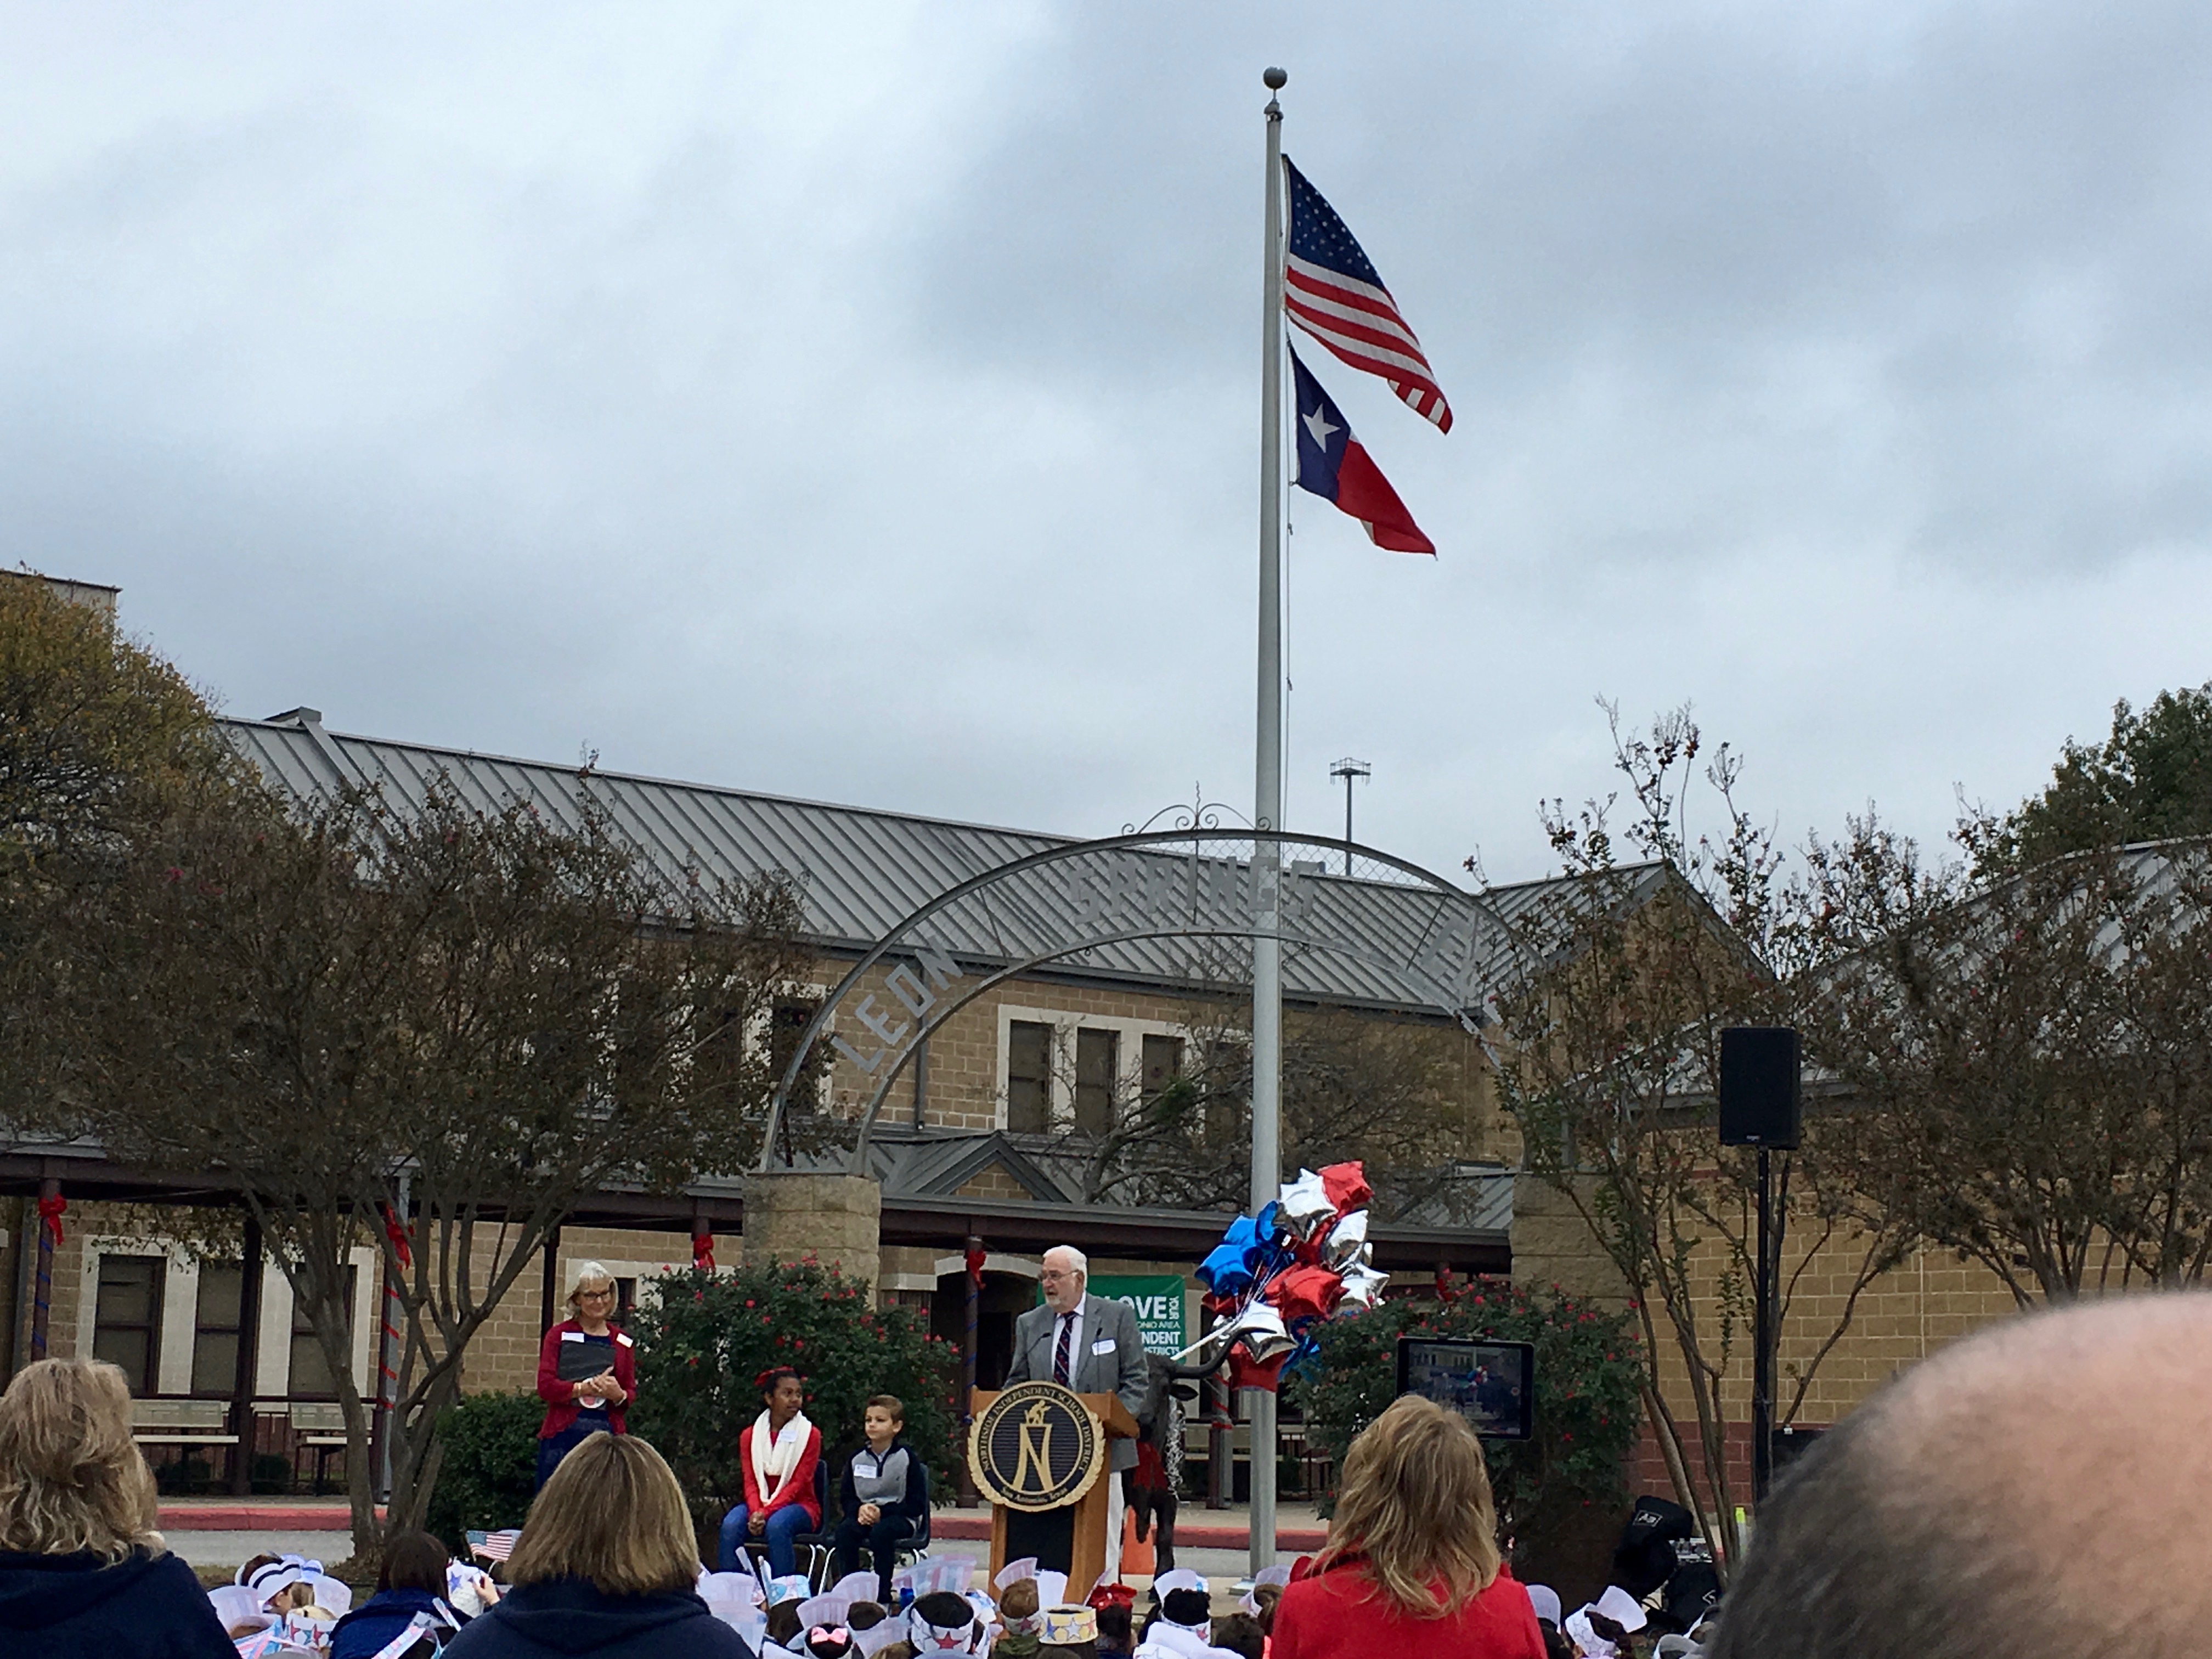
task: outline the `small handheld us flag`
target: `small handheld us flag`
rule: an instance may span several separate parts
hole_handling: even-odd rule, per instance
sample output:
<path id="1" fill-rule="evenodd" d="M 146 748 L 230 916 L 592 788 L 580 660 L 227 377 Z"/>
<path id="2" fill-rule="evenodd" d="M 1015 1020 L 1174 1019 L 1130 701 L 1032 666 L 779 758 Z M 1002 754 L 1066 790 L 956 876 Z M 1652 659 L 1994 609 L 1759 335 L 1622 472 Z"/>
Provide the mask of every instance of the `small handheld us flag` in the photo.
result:
<path id="1" fill-rule="evenodd" d="M 1452 414 L 1419 343 L 1362 247 L 1334 210 L 1285 155 L 1282 162 L 1288 185 L 1289 226 L 1284 304 L 1291 319 L 1347 364 L 1384 379 L 1401 400 L 1443 431 L 1450 430 Z"/>

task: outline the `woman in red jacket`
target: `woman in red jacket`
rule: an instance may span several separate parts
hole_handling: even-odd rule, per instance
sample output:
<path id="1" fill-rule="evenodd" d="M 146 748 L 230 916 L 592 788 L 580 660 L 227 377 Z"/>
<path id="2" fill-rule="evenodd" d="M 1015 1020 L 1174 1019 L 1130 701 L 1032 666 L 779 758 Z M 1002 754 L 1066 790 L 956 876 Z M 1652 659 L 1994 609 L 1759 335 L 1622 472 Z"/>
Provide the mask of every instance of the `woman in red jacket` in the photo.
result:
<path id="1" fill-rule="evenodd" d="M 543 1339 L 536 1390 L 548 1407 L 539 1431 L 536 1484 L 541 1488 L 568 1452 L 594 1431 L 625 1432 L 625 1407 L 635 1396 L 636 1387 L 633 1340 L 610 1322 L 617 1296 L 613 1279 L 601 1262 L 587 1260 L 576 1267 L 568 1300 L 573 1316 L 553 1326 Z"/>
<path id="2" fill-rule="evenodd" d="M 1547 1650 L 1527 1592 L 1504 1567 L 1497 1543 L 1495 1509 L 1480 1441 L 1463 1418 L 1410 1395 L 1398 1399 L 1354 1441 L 1345 1459 L 1340 1494 L 1326 1547 L 1300 1567 L 1283 1593 L 1272 1624 L 1271 1659 L 1546 1659 Z"/>
<path id="3" fill-rule="evenodd" d="M 795 1571 L 794 1534 L 821 1529 L 821 1507 L 814 1488 L 821 1448 L 820 1431 L 803 1414 L 804 1382 L 794 1370 L 778 1366 L 757 1378 L 765 1407 L 751 1427 L 742 1432 L 739 1448 L 744 1501 L 728 1510 L 720 1529 L 720 1567 L 727 1572 L 744 1569 L 744 1547 L 748 1541 L 765 1546 L 773 1575 L 787 1576 Z"/>

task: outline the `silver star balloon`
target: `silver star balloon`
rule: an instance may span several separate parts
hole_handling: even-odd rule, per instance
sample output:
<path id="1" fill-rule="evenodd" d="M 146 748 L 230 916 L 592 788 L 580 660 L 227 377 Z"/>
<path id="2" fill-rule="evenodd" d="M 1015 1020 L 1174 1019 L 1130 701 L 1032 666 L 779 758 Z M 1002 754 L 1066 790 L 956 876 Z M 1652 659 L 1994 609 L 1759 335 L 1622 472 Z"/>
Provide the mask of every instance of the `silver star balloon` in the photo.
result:
<path id="1" fill-rule="evenodd" d="M 1377 1303 L 1389 1274 L 1362 1265 L 1352 1265 L 1342 1270 L 1344 1291 L 1340 1307 L 1346 1310 L 1355 1307 L 1371 1308 Z"/>
<path id="2" fill-rule="evenodd" d="M 1240 1341 L 1255 1362 L 1261 1363 L 1296 1348 L 1296 1340 L 1288 1334 L 1280 1313 L 1268 1303 L 1255 1300 L 1221 1328 L 1235 1341 Z"/>
<path id="3" fill-rule="evenodd" d="M 1340 1271 L 1360 1261 L 1368 1248 L 1367 1233 L 1368 1212 L 1364 1208 L 1352 1212 L 1337 1220 L 1326 1237 L 1322 1251 L 1323 1261 L 1331 1267 Z"/>
<path id="4" fill-rule="evenodd" d="M 1310 1170 L 1302 1169 L 1296 1181 L 1281 1185 L 1279 1208 L 1279 1220 L 1301 1241 L 1309 1240 L 1335 1215 L 1334 1206 L 1327 1196 L 1321 1176 Z"/>

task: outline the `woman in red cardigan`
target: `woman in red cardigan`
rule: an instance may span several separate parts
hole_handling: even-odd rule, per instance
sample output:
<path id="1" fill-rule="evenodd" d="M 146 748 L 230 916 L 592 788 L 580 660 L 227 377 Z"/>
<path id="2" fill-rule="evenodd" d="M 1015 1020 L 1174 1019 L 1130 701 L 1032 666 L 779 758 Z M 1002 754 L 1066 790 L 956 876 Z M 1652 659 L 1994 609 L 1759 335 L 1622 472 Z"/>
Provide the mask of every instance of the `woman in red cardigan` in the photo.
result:
<path id="1" fill-rule="evenodd" d="M 1300 1567 L 1281 1595 L 1273 1621 L 1270 1659 L 1546 1659 L 1547 1649 L 1527 1592 L 1504 1567 L 1497 1542 L 1494 1504 L 1479 1439 L 1465 1419 L 1411 1395 L 1396 1400 L 1350 1447 L 1343 1464 L 1341 1492 L 1326 1547 Z"/>
<path id="2" fill-rule="evenodd" d="M 541 1488 L 568 1452 L 594 1431 L 625 1432 L 625 1407 L 635 1396 L 636 1386 L 633 1340 L 610 1322 L 617 1296 L 613 1279 L 601 1262 L 587 1260 L 576 1267 L 568 1300 L 573 1316 L 553 1326 L 543 1338 L 536 1390 L 548 1407 L 539 1431 L 536 1484 Z"/>
<path id="3" fill-rule="evenodd" d="M 821 1507 L 814 1489 L 821 1449 L 820 1431 L 803 1413 L 804 1382 L 794 1370 L 779 1366 L 758 1378 L 765 1407 L 752 1425 L 742 1434 L 739 1449 L 744 1501 L 726 1512 L 720 1531 L 720 1567 L 727 1572 L 744 1569 L 743 1547 L 749 1541 L 765 1545 L 773 1575 L 787 1576 L 795 1571 L 794 1534 L 821 1528 Z"/>

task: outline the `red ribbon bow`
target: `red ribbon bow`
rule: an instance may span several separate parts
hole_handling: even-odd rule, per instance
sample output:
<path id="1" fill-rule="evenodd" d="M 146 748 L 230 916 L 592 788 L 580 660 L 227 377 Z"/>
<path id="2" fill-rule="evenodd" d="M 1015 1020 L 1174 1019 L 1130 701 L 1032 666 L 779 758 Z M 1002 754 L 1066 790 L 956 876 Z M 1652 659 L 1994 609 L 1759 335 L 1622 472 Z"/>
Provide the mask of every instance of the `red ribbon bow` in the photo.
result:
<path id="1" fill-rule="evenodd" d="M 694 1269 L 712 1273 L 715 1268 L 712 1232 L 696 1233 L 692 1238 L 692 1251 Z"/>
<path id="2" fill-rule="evenodd" d="M 400 1268 L 404 1271 L 411 1270 L 411 1246 L 406 1229 L 402 1226 L 391 1206 L 386 1205 L 381 1206 L 386 1235 L 393 1248 Z"/>
<path id="3" fill-rule="evenodd" d="M 971 1283 L 979 1290 L 982 1287 L 984 1268 L 987 1257 L 985 1250 L 979 1247 L 966 1251 L 964 1260 L 967 1274 Z"/>
<path id="4" fill-rule="evenodd" d="M 37 1212 L 56 1246 L 62 1244 L 64 1236 L 62 1218 L 68 1207 L 65 1197 L 59 1194 L 40 1197 L 37 1205 Z"/>

